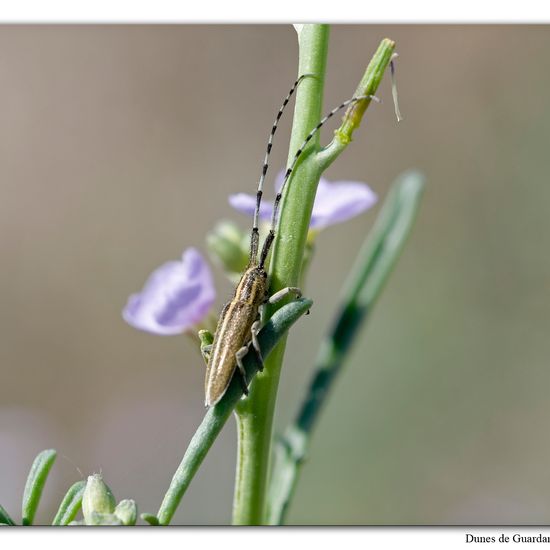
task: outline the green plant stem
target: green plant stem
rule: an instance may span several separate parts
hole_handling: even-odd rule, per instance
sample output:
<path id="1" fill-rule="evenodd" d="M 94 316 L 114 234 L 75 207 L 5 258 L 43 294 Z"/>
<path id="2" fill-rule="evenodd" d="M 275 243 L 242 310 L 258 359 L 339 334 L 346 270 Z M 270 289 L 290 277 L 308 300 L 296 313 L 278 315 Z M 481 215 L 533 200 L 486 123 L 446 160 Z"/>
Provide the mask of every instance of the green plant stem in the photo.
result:
<path id="1" fill-rule="evenodd" d="M 271 293 L 289 286 L 296 286 L 299 281 L 313 204 L 320 176 L 350 142 L 353 131 L 359 126 L 364 112 L 370 103 L 369 98 L 350 105 L 344 117 L 342 126 L 329 146 L 320 151 L 318 132 L 311 140 L 295 170 L 285 193 L 270 265 Z M 238 407 L 238 432 L 239 438 L 236 482 L 233 509 L 233 525 L 258 525 L 266 522 L 266 499 L 270 462 L 274 411 L 286 340 L 284 338 L 274 351 L 262 375 L 257 378 L 251 388 L 251 398 Z M 295 153 L 322 117 L 322 101 L 328 45 L 328 27 L 324 25 L 304 25 L 299 35 L 299 75 L 312 74 L 315 78 L 306 78 L 298 91 L 288 158 L 290 164 Z M 374 95 L 395 48 L 394 41 L 384 39 L 381 44 L 358 87 L 356 95 Z M 265 309 L 268 318 L 279 306 L 271 306 Z"/>
<path id="2" fill-rule="evenodd" d="M 264 371 L 252 384 L 249 398 L 238 409 L 238 443 L 237 470 L 233 511 L 233 525 L 256 525 L 263 524 L 271 447 L 272 428 L 276 397 L 285 345 L 284 338 L 266 362 Z M 316 164 L 312 162 L 308 150 L 318 151 L 319 138 L 318 133 L 311 142 L 286 189 L 270 265 L 270 289 L 273 293 L 287 286 L 297 286 L 312 208 L 320 172 Z M 314 77 L 304 79 L 297 93 L 294 119 L 290 143 L 289 162 L 308 134 L 321 118 L 323 92 L 329 32 L 327 25 L 304 25 L 299 35 L 299 75 L 310 74 Z M 269 318 L 278 307 L 274 306 L 266 308 L 265 316 Z"/>
<path id="3" fill-rule="evenodd" d="M 409 234 L 417 211 L 423 186 L 423 178 L 417 172 L 409 172 L 402 175 L 391 189 L 373 228 L 365 242 L 351 271 L 343 290 L 340 309 L 331 330 L 323 342 L 316 361 L 316 367 L 305 398 L 295 421 L 286 431 L 284 436 L 277 442 L 273 474 L 270 487 L 269 502 L 269 523 L 279 525 L 283 522 L 298 479 L 300 467 L 306 456 L 312 432 L 324 404 L 362 325 L 366 320 L 381 292 Z"/>
<path id="4" fill-rule="evenodd" d="M 363 116 L 371 101 L 370 97 L 350 104 L 347 109 L 340 127 L 335 131 L 333 139 L 330 144 L 317 154 L 316 159 L 323 171 L 336 159 L 352 140 L 353 133 L 360 125 Z M 385 37 L 381 42 L 377 50 L 368 65 L 364 74 L 353 95 L 355 97 L 375 95 L 395 50 L 395 42 Z"/>
<path id="5" fill-rule="evenodd" d="M 191 440 L 160 507 L 156 517 L 159 525 L 168 525 L 172 518 L 186 490 L 205 457 L 242 395 L 242 387 L 239 379 L 235 376 L 221 401 L 213 407 L 209 408 L 196 432 Z M 258 335 L 259 342 L 264 355 L 267 356 L 279 340 L 299 317 L 308 311 L 312 304 L 312 300 L 304 299 L 299 299 L 288 304 L 269 319 Z M 258 361 L 256 355 L 251 353 L 244 358 L 243 362 L 249 381 L 258 371 Z M 145 514 L 141 517 L 152 524 L 156 523 L 155 517 L 150 514 Z"/>

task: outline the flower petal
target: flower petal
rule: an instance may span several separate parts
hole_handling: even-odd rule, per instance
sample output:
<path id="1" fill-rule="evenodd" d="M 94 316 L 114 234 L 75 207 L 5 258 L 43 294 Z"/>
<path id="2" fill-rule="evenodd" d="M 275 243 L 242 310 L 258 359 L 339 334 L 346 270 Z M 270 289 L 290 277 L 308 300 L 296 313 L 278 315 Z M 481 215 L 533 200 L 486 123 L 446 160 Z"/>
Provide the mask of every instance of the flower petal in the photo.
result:
<path id="1" fill-rule="evenodd" d="M 341 181 L 331 182 L 321 177 L 318 187 L 312 213 L 310 228 L 319 229 L 335 224 L 341 223 L 358 215 L 370 208 L 377 202 L 377 196 L 366 183 L 351 181 Z M 245 193 L 240 193 L 229 196 L 229 201 L 232 206 L 239 211 L 252 216 L 256 205 L 256 197 Z M 270 220 L 273 210 L 273 204 L 264 200 L 260 208 L 260 219 Z M 284 179 L 285 171 L 280 171 L 275 178 L 274 186 L 276 193 L 280 192 Z"/>
<path id="2" fill-rule="evenodd" d="M 358 215 L 370 208 L 377 202 L 377 196 L 367 184 L 361 182 L 345 181 L 330 182 L 324 178 L 321 178 L 317 191 L 310 224 L 310 228 L 320 229 L 334 224 L 341 223 Z"/>
<path id="3" fill-rule="evenodd" d="M 152 273 L 140 293 L 131 295 L 123 312 L 123 317 L 125 321 L 135 328 L 155 334 L 166 335 L 178 334 L 190 329 L 205 317 L 215 300 L 215 291 L 212 275 L 207 263 L 199 252 L 194 247 L 183 252 L 182 261 L 173 261 L 163 264 Z"/>
<path id="4" fill-rule="evenodd" d="M 253 216 L 256 204 L 256 196 L 243 193 L 238 193 L 229 196 L 229 202 L 232 207 L 239 211 L 252 217 Z M 273 207 L 272 203 L 264 200 L 261 204 L 260 209 L 260 219 L 267 220 L 271 218 Z"/>

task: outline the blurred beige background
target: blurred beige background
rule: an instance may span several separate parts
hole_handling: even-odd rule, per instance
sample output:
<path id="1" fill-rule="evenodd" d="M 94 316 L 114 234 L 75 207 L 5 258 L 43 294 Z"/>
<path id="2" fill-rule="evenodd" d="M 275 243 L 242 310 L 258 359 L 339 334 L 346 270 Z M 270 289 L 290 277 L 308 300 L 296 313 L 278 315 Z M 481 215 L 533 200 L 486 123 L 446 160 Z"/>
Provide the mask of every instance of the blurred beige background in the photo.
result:
<path id="1" fill-rule="evenodd" d="M 226 204 L 229 192 L 254 192 L 271 121 L 297 72 L 297 42 L 292 26 L 6 26 L 0 27 L 0 303 L 0 502 L 19 520 L 20 501 L 28 469 L 37 451 L 54 446 L 60 454 L 46 489 L 37 520 L 49 522 L 69 483 L 100 469 L 118 498 L 135 498 L 141 511 L 155 512 L 187 444 L 201 418 L 204 368 L 197 352 L 186 337 L 159 337 L 139 332 L 124 324 L 120 314 L 129 294 L 140 289 L 150 271 L 192 245 L 204 248 L 204 235 L 223 216 L 247 226 L 247 220 Z M 381 37 L 390 36 L 399 44 L 398 79 L 404 123 L 396 125 L 387 78 L 379 91 L 384 104 L 372 106 L 351 147 L 327 173 L 333 178 L 364 180 L 383 197 L 392 179 L 411 166 L 426 172 L 428 186 L 414 233 L 322 417 L 288 520 L 296 524 L 412 524 L 547 523 L 550 517 L 549 368 L 550 259 L 549 98 L 550 28 L 541 26 L 356 26 L 332 27 L 325 104 L 327 110 L 351 95 Z M 312 314 L 292 332 L 281 387 L 277 422 L 280 429 L 292 418 L 310 371 L 316 344 L 328 325 L 342 281 L 376 214 L 372 212 L 322 233 L 306 293 L 316 301 Z M 231 421 L 213 448 L 179 508 L 176 524 L 222 524 L 229 523 L 235 461 L 235 431 Z M 273 175 L 285 160 L 290 117 L 285 118 L 274 147 Z M 219 306 L 232 290 L 218 269 Z"/>

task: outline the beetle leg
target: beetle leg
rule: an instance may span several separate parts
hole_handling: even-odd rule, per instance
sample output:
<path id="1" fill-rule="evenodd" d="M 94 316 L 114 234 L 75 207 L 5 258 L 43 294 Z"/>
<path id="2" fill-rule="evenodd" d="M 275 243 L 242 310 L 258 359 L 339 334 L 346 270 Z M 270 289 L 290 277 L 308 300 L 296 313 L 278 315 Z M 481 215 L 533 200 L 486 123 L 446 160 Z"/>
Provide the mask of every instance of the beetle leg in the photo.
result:
<path id="1" fill-rule="evenodd" d="M 257 320 L 251 325 L 252 345 L 256 353 L 258 361 L 258 372 L 262 372 L 264 368 L 264 364 L 260 346 L 257 336 L 259 331 L 260 323 L 261 321 Z"/>
<path id="2" fill-rule="evenodd" d="M 211 344 L 207 345 L 201 345 L 200 348 L 201 353 L 207 365 L 208 365 L 209 360 L 211 352 L 213 346 L 214 345 Z"/>
<path id="3" fill-rule="evenodd" d="M 282 289 L 275 293 L 267 299 L 266 303 L 273 304 L 285 298 L 289 294 L 294 294 L 296 299 L 301 298 L 302 294 L 301 290 L 296 287 L 287 287 Z"/>
<path id="4" fill-rule="evenodd" d="M 239 370 L 241 383 L 244 395 L 248 395 L 248 387 L 246 373 L 242 360 L 248 352 L 248 346 L 243 346 L 236 352 L 235 356 L 237 365 Z"/>
<path id="5" fill-rule="evenodd" d="M 207 365 L 209 361 L 210 356 L 213 345 L 214 336 L 209 330 L 203 329 L 198 331 L 198 335 L 200 343 L 200 348 L 201 354 Z"/>

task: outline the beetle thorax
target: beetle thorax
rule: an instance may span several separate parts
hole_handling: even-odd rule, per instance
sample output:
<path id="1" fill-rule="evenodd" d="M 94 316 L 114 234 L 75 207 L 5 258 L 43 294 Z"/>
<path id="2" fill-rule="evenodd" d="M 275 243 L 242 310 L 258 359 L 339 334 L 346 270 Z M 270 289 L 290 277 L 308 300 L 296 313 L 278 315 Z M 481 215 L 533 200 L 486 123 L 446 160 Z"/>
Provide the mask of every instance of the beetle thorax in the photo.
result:
<path id="1" fill-rule="evenodd" d="M 235 291 L 235 299 L 241 301 L 246 302 L 252 305 L 261 305 L 265 300 L 268 290 L 268 280 L 267 273 L 264 268 L 257 266 L 249 267 L 244 273 Z"/>

